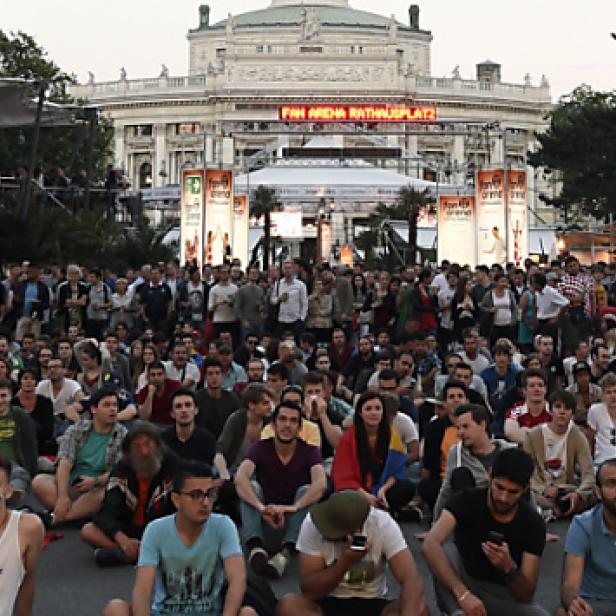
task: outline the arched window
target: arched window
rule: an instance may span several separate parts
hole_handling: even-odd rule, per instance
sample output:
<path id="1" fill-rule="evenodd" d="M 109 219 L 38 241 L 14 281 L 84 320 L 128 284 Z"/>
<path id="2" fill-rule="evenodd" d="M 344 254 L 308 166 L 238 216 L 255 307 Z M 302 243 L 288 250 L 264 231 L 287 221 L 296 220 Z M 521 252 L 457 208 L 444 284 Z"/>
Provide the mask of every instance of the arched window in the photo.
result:
<path id="1" fill-rule="evenodd" d="M 145 162 L 140 165 L 139 170 L 139 188 L 152 188 L 152 167 L 149 162 Z"/>

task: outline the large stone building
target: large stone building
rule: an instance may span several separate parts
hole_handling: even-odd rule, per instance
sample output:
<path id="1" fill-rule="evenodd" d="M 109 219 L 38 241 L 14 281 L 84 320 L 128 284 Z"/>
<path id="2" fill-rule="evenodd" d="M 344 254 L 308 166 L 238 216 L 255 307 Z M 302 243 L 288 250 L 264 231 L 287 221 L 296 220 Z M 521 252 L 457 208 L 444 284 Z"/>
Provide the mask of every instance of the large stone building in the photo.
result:
<path id="1" fill-rule="evenodd" d="M 210 24 L 210 7 L 200 6 L 198 27 L 188 32 L 189 62 L 188 75 L 171 76 L 164 64 L 158 77 L 131 80 L 123 68 L 118 81 L 96 82 L 92 74 L 88 83 L 74 87 L 72 94 L 87 98 L 114 122 L 116 163 L 124 168 L 136 188 L 177 184 L 183 164 L 201 162 L 204 151 L 209 161 L 233 163 L 238 173 L 272 164 L 306 144 L 306 132 L 273 131 L 281 103 L 363 103 L 435 105 L 441 119 L 460 121 L 459 126 L 420 129 L 388 126 L 343 126 L 332 143 L 349 151 L 379 148 L 382 158 L 371 163 L 404 174 L 461 185 L 473 166 L 502 163 L 504 150 L 509 165 L 525 168 L 527 151 L 535 145 L 534 133 L 545 129 L 545 115 L 552 105 L 547 78 L 534 85 L 528 75 L 522 84 L 503 83 L 500 64 L 488 61 L 477 64 L 474 79 L 463 78 L 457 65 L 448 77 L 434 77 L 431 71 L 431 32 L 420 23 L 418 5 L 410 5 L 406 24 L 394 18 L 353 9 L 346 0 L 272 0 L 270 6 Z M 531 207 L 542 206 L 537 198 L 543 178 L 529 172 L 529 199 Z M 553 213 L 539 212 L 544 219 Z M 531 217 L 531 226 L 540 219 Z"/>

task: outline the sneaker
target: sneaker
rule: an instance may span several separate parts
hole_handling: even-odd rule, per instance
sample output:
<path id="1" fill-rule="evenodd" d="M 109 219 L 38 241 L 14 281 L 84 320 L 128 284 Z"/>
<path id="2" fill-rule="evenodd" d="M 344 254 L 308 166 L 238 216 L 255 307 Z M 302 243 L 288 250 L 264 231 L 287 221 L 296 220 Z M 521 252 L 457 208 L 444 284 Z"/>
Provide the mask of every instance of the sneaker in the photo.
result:
<path id="1" fill-rule="evenodd" d="M 95 563 L 100 567 L 110 567 L 126 565 L 129 564 L 122 550 L 116 549 L 97 548 L 94 552 Z"/>
<path id="2" fill-rule="evenodd" d="M 40 511 L 31 511 L 40 518 L 43 524 L 46 531 L 48 531 L 52 528 L 53 524 L 53 513 L 45 509 Z"/>
<path id="3" fill-rule="evenodd" d="M 264 548 L 260 547 L 254 547 L 250 552 L 248 560 L 250 566 L 254 572 L 258 575 L 264 575 L 268 564 L 268 553 Z"/>
<path id="4" fill-rule="evenodd" d="M 289 560 L 290 559 L 281 552 L 279 552 L 269 559 L 266 566 L 265 575 L 273 579 L 280 579 L 283 575 Z"/>

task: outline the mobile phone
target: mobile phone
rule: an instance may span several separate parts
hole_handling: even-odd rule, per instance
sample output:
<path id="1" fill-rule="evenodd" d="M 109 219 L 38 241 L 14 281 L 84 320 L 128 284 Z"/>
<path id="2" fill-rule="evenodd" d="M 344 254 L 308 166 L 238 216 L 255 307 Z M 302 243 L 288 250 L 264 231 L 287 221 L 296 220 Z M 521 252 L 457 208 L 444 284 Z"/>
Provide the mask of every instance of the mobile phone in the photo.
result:
<path id="1" fill-rule="evenodd" d="M 488 534 L 488 541 L 495 544 L 500 545 L 504 542 L 505 538 L 503 534 L 499 532 L 495 531 L 490 531 Z"/>
<path id="2" fill-rule="evenodd" d="M 71 482 L 71 486 L 74 486 L 79 483 L 83 480 L 83 477 L 79 476 L 78 476 Z"/>
<path id="3" fill-rule="evenodd" d="M 350 547 L 351 550 L 362 551 L 366 549 L 367 543 L 367 536 L 359 533 L 352 534 L 352 541 Z"/>

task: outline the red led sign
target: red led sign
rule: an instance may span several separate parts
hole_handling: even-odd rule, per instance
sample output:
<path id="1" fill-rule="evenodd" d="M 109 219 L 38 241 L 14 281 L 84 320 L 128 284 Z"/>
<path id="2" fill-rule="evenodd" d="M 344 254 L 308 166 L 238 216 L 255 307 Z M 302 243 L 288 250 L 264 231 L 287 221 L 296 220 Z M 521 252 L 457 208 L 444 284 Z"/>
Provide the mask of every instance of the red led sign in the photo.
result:
<path id="1" fill-rule="evenodd" d="M 377 122 L 396 123 L 437 121 L 437 107 L 423 106 L 418 106 L 356 105 L 338 105 L 326 104 L 324 105 L 282 105 L 279 109 L 279 120 L 294 122 Z"/>

